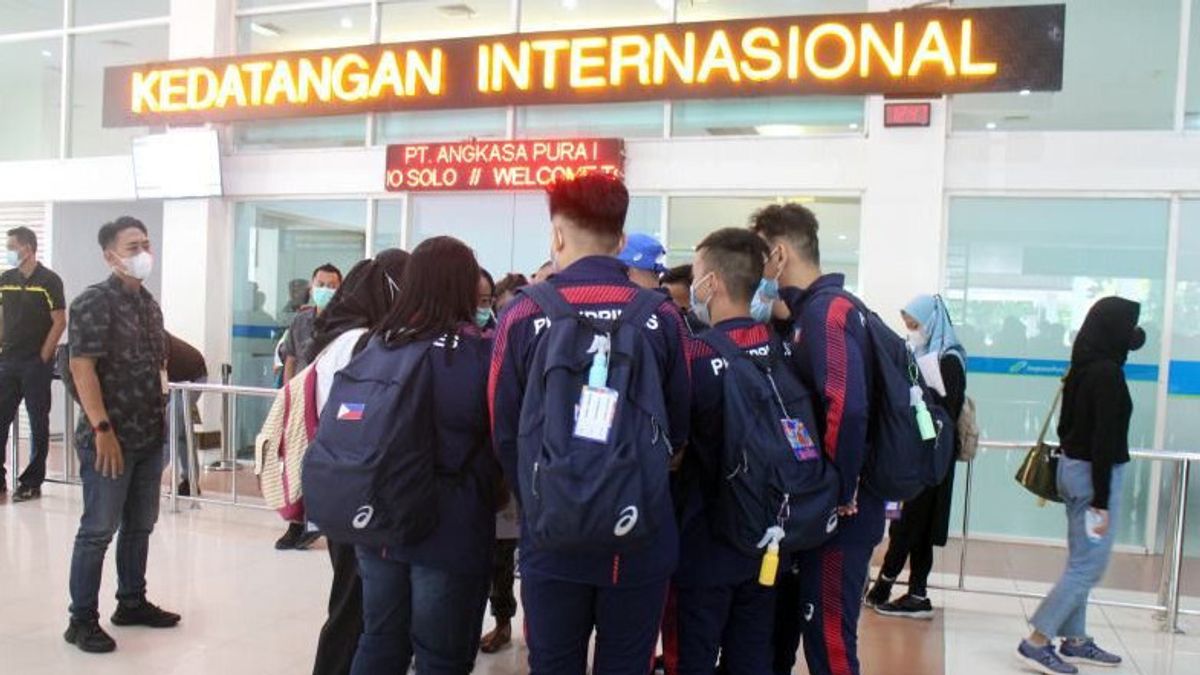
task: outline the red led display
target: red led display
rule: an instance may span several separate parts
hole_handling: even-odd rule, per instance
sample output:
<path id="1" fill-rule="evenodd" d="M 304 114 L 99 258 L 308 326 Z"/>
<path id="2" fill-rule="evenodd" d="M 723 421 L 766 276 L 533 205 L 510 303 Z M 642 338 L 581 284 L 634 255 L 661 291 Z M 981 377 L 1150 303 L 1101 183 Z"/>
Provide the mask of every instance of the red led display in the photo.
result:
<path id="1" fill-rule="evenodd" d="M 624 164 L 623 141 L 619 139 L 556 139 L 552 140 L 488 141 L 391 145 L 387 149 L 385 186 L 388 191 L 466 191 L 481 190 L 504 191 L 539 190 L 556 180 L 596 171 L 622 173 Z"/>
<path id="2" fill-rule="evenodd" d="M 931 105 L 928 101 L 919 103 L 885 103 L 884 114 L 884 127 L 929 127 L 931 123 Z"/>

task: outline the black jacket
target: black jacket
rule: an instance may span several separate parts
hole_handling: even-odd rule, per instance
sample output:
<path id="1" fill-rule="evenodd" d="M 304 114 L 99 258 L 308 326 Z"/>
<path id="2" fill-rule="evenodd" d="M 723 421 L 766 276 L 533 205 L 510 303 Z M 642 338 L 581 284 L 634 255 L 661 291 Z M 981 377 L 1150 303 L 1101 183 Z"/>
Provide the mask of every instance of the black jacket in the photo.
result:
<path id="1" fill-rule="evenodd" d="M 1074 344 L 1070 370 L 1065 383 L 1058 433 L 1064 453 L 1070 458 L 1092 462 L 1093 494 L 1092 507 L 1106 510 L 1108 506 L 1112 466 L 1129 462 L 1128 435 L 1132 409 L 1132 403 L 1123 369 L 1134 339 L 1140 312 L 1140 304 L 1118 297 L 1108 297 L 1097 302 L 1088 313 Z"/>

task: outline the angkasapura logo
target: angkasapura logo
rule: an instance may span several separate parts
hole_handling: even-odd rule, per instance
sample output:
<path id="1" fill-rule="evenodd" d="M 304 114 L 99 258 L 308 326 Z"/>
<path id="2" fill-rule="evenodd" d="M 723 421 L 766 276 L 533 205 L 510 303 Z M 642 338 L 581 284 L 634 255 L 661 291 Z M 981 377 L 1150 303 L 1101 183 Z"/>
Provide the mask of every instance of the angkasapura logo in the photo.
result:
<path id="1" fill-rule="evenodd" d="M 1022 361 L 1017 361 L 1010 366 L 1009 371 L 1010 374 L 1021 374 L 1026 371 L 1029 365 L 1028 361 L 1020 360 Z"/>

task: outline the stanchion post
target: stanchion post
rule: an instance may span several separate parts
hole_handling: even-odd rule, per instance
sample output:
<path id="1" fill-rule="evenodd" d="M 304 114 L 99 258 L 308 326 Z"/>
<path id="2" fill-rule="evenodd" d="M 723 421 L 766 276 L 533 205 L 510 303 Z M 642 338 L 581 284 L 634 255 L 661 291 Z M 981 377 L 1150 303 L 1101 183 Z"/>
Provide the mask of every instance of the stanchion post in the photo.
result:
<path id="1" fill-rule="evenodd" d="M 962 533 L 960 545 L 960 560 L 958 580 L 958 590 L 965 590 L 965 570 L 969 537 L 969 531 L 973 478 L 973 472 L 974 458 L 967 463 L 963 515 Z"/>
<path id="2" fill-rule="evenodd" d="M 177 459 L 178 447 L 178 430 L 177 407 L 181 392 L 176 389 L 168 389 L 168 448 L 171 478 L 170 485 L 170 500 L 172 513 L 179 513 L 178 498 L 179 468 Z"/>
<path id="3" fill-rule="evenodd" d="M 237 417 L 236 394 L 229 394 L 230 424 L 231 431 L 230 442 L 232 480 L 231 487 L 233 504 L 238 505 L 237 476 L 239 467 L 238 464 L 236 439 L 237 433 Z"/>
<path id="4" fill-rule="evenodd" d="M 1178 624 L 1181 595 L 1181 579 L 1184 556 L 1183 551 L 1185 540 L 1188 494 L 1190 475 L 1190 460 L 1185 457 L 1182 461 L 1178 493 L 1179 511 L 1175 514 L 1172 545 L 1174 552 L 1170 569 L 1170 575 L 1166 608 L 1166 622 L 1165 631 L 1177 633 L 1183 633 Z"/>
<path id="5" fill-rule="evenodd" d="M 19 486 L 19 478 L 21 470 L 20 463 L 21 459 L 20 444 L 20 415 L 18 410 L 18 414 L 14 416 L 10 431 L 10 435 L 12 448 L 12 478 L 11 485 L 14 490 Z"/>
<path id="6" fill-rule="evenodd" d="M 1167 610 L 1169 599 L 1171 571 L 1174 565 L 1174 556 L 1178 553 L 1171 546 L 1172 542 L 1168 534 L 1164 539 L 1163 557 L 1158 592 L 1157 604 L 1163 607 L 1163 610 L 1155 612 L 1155 618 L 1165 622 L 1167 618 Z M 1173 525 L 1178 518 L 1179 500 L 1179 492 L 1178 487 L 1182 480 L 1183 462 L 1173 462 L 1173 479 L 1169 490 L 1168 490 L 1170 502 L 1166 513 L 1169 524 Z M 1146 542 L 1151 550 L 1155 550 L 1157 542 Z"/>
<path id="7" fill-rule="evenodd" d="M 63 426 L 62 455 L 63 477 L 64 482 L 72 482 L 72 473 L 73 437 L 75 429 L 75 405 L 74 400 L 64 386 Z"/>
<path id="8" fill-rule="evenodd" d="M 183 415 L 184 419 L 186 466 L 188 474 L 189 486 L 192 495 L 201 497 L 200 480 L 200 475 L 195 436 L 195 421 L 193 417 L 193 398 L 199 399 L 192 396 L 189 392 L 184 394 L 184 404 Z"/>

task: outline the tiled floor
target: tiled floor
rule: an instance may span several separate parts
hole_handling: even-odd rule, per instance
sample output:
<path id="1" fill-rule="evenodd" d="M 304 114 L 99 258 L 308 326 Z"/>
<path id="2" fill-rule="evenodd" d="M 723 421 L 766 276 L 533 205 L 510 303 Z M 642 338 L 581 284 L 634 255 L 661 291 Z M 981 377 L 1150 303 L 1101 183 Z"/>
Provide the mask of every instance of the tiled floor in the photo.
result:
<path id="1" fill-rule="evenodd" d="M 152 600 L 185 615 L 179 630 L 160 632 L 132 629 L 112 629 L 121 647 L 116 654 L 99 657 L 84 655 L 62 642 L 69 558 L 79 510 L 77 488 L 48 486 L 43 501 L 30 504 L 0 504 L 0 672 L 27 675 L 72 674 L 171 674 L 264 675 L 308 673 L 324 609 L 329 573 L 324 551 L 279 554 L 270 547 L 281 528 L 272 514 L 211 506 L 172 514 L 165 508 L 152 542 L 150 581 Z M 1036 603 L 1014 598 L 935 591 L 933 601 L 943 609 L 933 623 L 911 623 L 866 615 L 862 627 L 864 672 L 874 675 L 912 675 L 1017 673 L 1011 654 Z M 1200 674 L 1200 620 L 1189 621 L 1192 632 L 1188 637 L 1163 635 L 1148 612 L 1094 608 L 1090 616 L 1092 629 L 1101 643 L 1127 656 L 1127 665 L 1113 673 Z M 481 657 L 476 672 L 485 675 L 525 674 L 523 648 L 519 645 L 499 655 Z M 1044 590 L 1045 584 L 972 577 L 971 586 L 1013 590 Z M 106 612 L 111 611 L 114 577 L 110 562 L 101 598 Z M 1129 597 L 1132 590 L 1108 593 Z"/>

